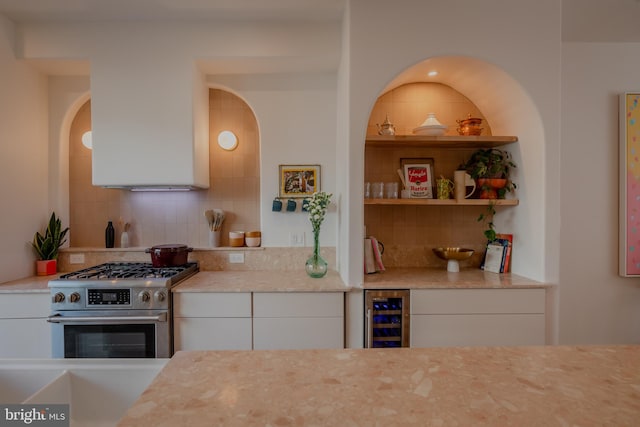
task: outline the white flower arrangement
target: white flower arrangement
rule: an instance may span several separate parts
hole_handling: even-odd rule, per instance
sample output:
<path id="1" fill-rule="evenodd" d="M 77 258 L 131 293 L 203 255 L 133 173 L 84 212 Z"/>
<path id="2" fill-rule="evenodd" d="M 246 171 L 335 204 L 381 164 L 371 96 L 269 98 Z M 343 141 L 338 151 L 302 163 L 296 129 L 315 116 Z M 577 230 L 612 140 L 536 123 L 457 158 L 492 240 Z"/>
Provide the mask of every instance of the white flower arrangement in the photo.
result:
<path id="1" fill-rule="evenodd" d="M 307 206 L 307 210 L 309 213 L 309 218 L 313 228 L 314 233 L 319 232 L 320 228 L 325 216 L 332 194 L 324 192 L 314 192 L 310 199 Z"/>

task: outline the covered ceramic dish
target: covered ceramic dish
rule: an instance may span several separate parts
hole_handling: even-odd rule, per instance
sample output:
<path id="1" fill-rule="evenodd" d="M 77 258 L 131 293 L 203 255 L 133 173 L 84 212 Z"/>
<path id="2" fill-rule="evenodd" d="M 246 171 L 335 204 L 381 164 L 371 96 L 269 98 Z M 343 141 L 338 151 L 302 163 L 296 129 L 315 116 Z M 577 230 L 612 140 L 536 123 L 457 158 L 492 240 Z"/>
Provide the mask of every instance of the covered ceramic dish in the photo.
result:
<path id="1" fill-rule="evenodd" d="M 441 136 L 445 134 L 449 126 L 444 125 L 439 122 L 435 116 L 435 113 L 429 113 L 427 119 L 418 127 L 413 129 L 413 133 L 417 135 L 436 136 Z"/>

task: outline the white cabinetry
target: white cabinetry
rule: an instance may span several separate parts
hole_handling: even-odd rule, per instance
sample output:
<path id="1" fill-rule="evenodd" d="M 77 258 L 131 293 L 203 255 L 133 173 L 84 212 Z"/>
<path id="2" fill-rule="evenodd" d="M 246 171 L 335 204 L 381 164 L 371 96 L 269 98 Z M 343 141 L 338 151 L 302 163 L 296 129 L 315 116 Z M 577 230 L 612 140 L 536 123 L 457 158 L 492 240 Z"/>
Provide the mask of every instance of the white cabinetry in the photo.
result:
<path id="1" fill-rule="evenodd" d="M 286 293 L 254 293 L 253 336 L 254 349 L 299 349 L 322 348 L 344 348 L 344 292 L 288 292 Z"/>
<path id="2" fill-rule="evenodd" d="M 51 326 L 46 320 L 50 312 L 50 293 L 0 293 L 0 358 L 51 358 Z"/>
<path id="3" fill-rule="evenodd" d="M 205 293 L 174 293 L 174 351 L 185 350 L 247 350 L 252 348 L 251 301 L 251 293 Z"/>
<path id="4" fill-rule="evenodd" d="M 411 347 L 506 345 L 545 345 L 545 289 L 421 289 L 411 291 Z"/>

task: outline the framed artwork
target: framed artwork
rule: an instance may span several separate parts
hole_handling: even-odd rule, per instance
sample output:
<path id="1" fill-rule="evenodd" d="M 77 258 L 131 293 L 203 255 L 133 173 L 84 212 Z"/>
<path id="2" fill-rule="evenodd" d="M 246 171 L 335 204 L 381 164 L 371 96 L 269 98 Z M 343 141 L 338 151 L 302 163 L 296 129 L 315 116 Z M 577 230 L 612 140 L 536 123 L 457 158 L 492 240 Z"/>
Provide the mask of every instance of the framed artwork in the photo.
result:
<path id="1" fill-rule="evenodd" d="M 321 191 L 320 182 L 321 184 L 321 170 L 320 165 L 279 165 L 279 197 L 284 198 L 302 198 L 310 196 L 317 191 Z"/>
<path id="2" fill-rule="evenodd" d="M 410 192 L 410 198 L 433 198 L 434 190 L 434 181 L 433 177 L 434 169 L 434 158 L 400 158 L 401 170 L 402 170 L 407 188 Z"/>
<path id="3" fill-rule="evenodd" d="M 620 205 L 619 214 L 619 275 L 626 277 L 635 277 L 640 276 L 640 132 L 640 91 L 624 93 L 620 97 L 620 108 L 619 112 L 620 120 L 620 154 L 619 201 Z"/>

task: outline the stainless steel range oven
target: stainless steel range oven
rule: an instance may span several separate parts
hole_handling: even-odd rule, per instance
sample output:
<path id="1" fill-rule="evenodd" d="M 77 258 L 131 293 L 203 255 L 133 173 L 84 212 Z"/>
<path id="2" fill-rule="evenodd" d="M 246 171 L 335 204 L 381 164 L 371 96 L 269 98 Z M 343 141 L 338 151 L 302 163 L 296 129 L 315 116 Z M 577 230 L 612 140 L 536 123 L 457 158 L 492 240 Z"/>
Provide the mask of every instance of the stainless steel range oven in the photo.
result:
<path id="1" fill-rule="evenodd" d="M 178 267 L 155 268 L 149 263 L 107 263 L 63 275 L 48 284 L 52 297 L 52 313 L 48 320 L 52 325 L 52 358 L 167 358 L 173 355 L 172 336 L 172 303 L 171 288 L 198 271 L 198 263 L 189 263 Z"/>

